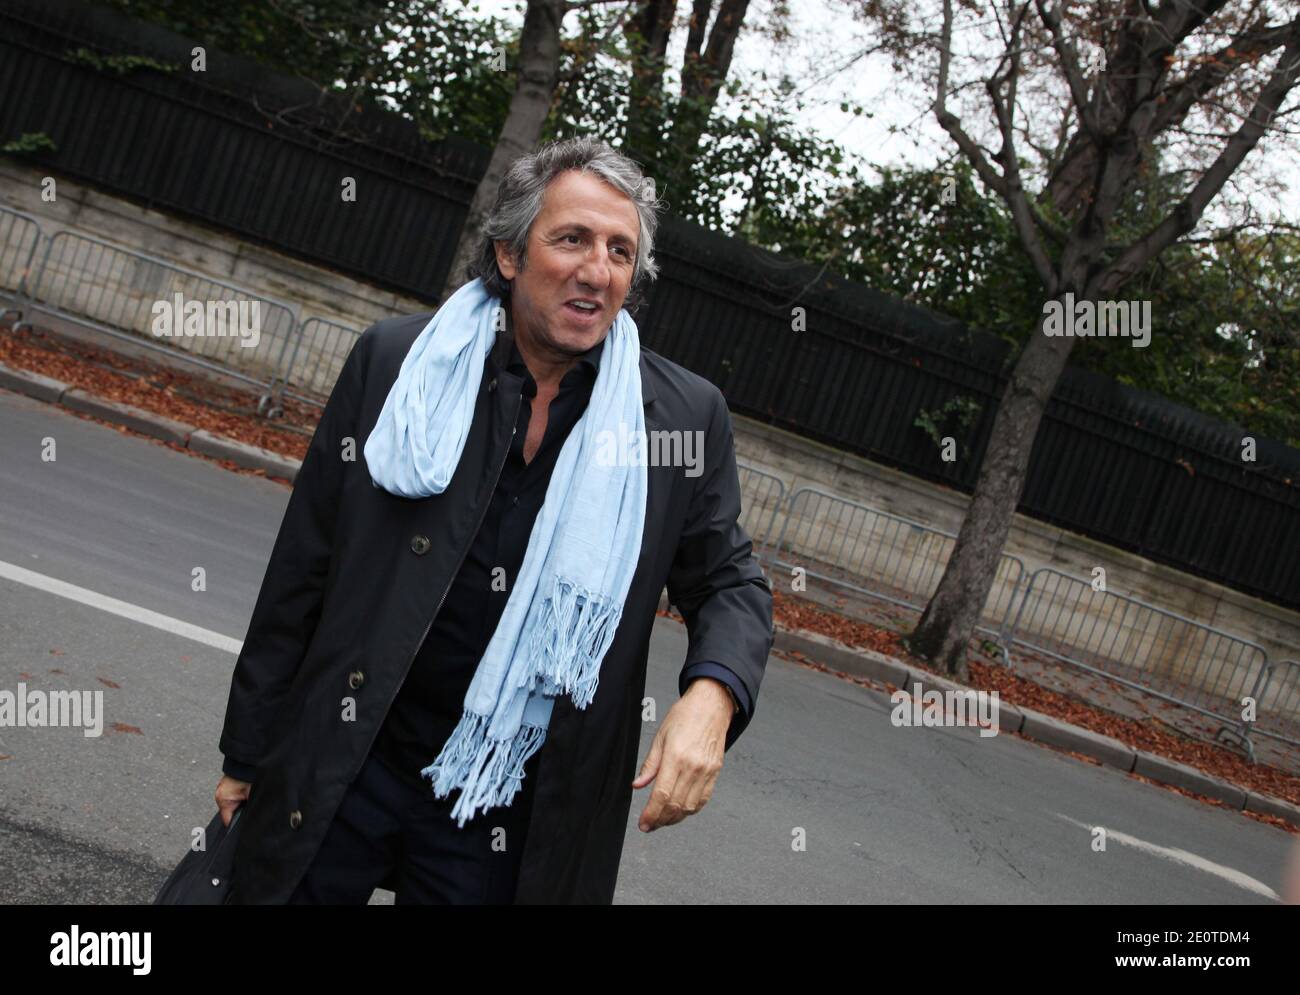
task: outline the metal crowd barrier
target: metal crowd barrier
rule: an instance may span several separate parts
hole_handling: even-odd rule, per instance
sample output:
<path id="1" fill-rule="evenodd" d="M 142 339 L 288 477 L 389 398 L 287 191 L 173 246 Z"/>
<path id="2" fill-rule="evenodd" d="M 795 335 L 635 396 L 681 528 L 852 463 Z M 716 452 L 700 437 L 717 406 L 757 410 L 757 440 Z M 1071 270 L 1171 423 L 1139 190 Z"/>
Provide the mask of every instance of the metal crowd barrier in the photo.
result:
<path id="1" fill-rule="evenodd" d="M 12 305 L 4 310 L 21 318 L 15 327 L 31 326 L 33 315 L 46 314 L 158 351 L 263 388 L 257 410 L 272 417 L 279 412 L 284 395 L 321 408 L 359 331 L 318 316 L 299 321 L 292 306 L 225 281 L 95 237 L 67 230 L 45 237 L 35 217 L 0 206 L 0 299 Z M 155 334 L 159 301 L 172 305 L 176 320 L 172 335 Z"/>
<path id="2" fill-rule="evenodd" d="M 761 561 L 764 557 L 764 549 L 775 537 L 776 518 L 784 505 L 786 488 L 781 478 L 776 475 L 738 461 L 737 466 L 741 492 L 741 524 L 753 542 L 755 558 Z"/>
<path id="3" fill-rule="evenodd" d="M 292 307 L 196 271 L 77 232 L 59 231 L 47 239 L 28 280 L 28 310 L 59 317 L 254 384 L 263 385 L 282 368 L 285 353 L 298 327 Z M 164 329 L 160 303 L 172 308 L 171 329 Z"/>
<path id="4" fill-rule="evenodd" d="M 1250 724 L 1242 721 L 1243 698 L 1250 697 L 1262 706 L 1270 672 L 1266 651 L 1259 645 L 1124 594 L 1095 590 L 1091 581 L 1043 567 L 1031 575 L 1014 618 L 1004 628 L 1001 641 L 1004 658 L 1010 664 L 1010 647 L 1016 644 L 1223 721 L 1216 738 L 1227 735 L 1240 739 L 1253 760 L 1254 748 L 1249 739 Z"/>
<path id="5" fill-rule="evenodd" d="M 803 487 L 792 493 L 778 538 L 769 555 L 775 566 L 805 568 L 807 576 L 847 588 L 866 596 L 918 611 L 923 610 L 937 588 L 955 544 L 956 534 L 866 506 L 812 487 Z M 989 623 L 976 626 L 996 635 L 1012 604 L 1025 569 L 1020 558 L 1002 553 L 992 587 L 980 617 Z"/>
<path id="6" fill-rule="evenodd" d="M 1300 662 L 1288 659 L 1269 664 L 1269 679 L 1259 693 L 1256 721 L 1247 727 L 1244 723 L 1240 734 L 1251 732 L 1295 746 L 1300 746 Z"/>
<path id="7" fill-rule="evenodd" d="M 8 301 L 12 306 L 5 308 L 3 313 L 16 312 L 20 318 L 26 306 L 27 284 L 33 258 L 42 237 L 42 231 L 37 220 L 29 215 L 7 208 L 0 207 L 0 300 Z"/>
<path id="8" fill-rule="evenodd" d="M 277 383 L 273 385 L 273 392 L 283 383 L 282 393 L 301 402 L 323 408 L 346 359 L 361 332 L 346 325 L 313 315 L 303 320 L 292 350 Z"/>

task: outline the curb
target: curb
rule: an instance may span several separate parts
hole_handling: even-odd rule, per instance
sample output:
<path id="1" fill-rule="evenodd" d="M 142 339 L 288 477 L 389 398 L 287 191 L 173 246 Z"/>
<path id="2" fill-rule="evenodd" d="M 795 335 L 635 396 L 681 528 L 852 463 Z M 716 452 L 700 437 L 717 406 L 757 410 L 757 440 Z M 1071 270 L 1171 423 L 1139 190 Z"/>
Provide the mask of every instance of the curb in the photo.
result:
<path id="1" fill-rule="evenodd" d="M 1021 730 L 1021 735 L 1056 747 L 1085 755 L 1125 773 L 1133 772 L 1138 754 L 1137 750 L 1115 739 L 1025 708 L 1025 720 Z"/>
<path id="2" fill-rule="evenodd" d="M 65 390 L 59 403 L 71 410 L 87 413 L 103 420 L 120 424 L 152 437 L 186 446 L 194 430 L 193 426 L 122 403 L 109 401 L 76 388 Z"/>
<path id="3" fill-rule="evenodd" d="M 213 434 L 204 430 L 194 430 L 190 436 L 189 447 L 199 453 L 221 459 L 228 460 L 246 468 L 263 470 L 267 476 L 293 481 L 300 466 L 300 462 L 265 449 Z"/>
<path id="4" fill-rule="evenodd" d="M 1118 740 L 1031 710 L 998 702 L 999 731 L 1009 731 L 1047 745 L 1082 754 L 1106 766 L 1214 799 L 1234 810 L 1276 816 L 1300 828 L 1300 806 L 1266 795 L 1261 795 L 1181 763 L 1137 750 Z M 871 650 L 856 649 L 812 631 L 776 629 L 774 648 L 803 654 L 835 670 L 905 689 L 919 683 L 924 689 L 969 691 L 968 687 Z"/>
<path id="5" fill-rule="evenodd" d="M 252 446 L 140 408 L 102 398 L 55 379 L 0 363 L 0 387 L 46 402 L 58 404 L 74 411 L 91 415 L 104 421 L 124 426 L 145 435 L 180 445 L 206 456 L 232 462 L 243 468 L 263 471 L 266 476 L 293 482 L 301 465 L 299 461 L 260 447 Z"/>
<path id="6" fill-rule="evenodd" d="M 65 392 L 70 389 L 69 385 L 51 378 L 36 373 L 18 369 L 0 363 L 0 386 L 18 393 L 25 394 L 39 400 L 57 404 Z"/>

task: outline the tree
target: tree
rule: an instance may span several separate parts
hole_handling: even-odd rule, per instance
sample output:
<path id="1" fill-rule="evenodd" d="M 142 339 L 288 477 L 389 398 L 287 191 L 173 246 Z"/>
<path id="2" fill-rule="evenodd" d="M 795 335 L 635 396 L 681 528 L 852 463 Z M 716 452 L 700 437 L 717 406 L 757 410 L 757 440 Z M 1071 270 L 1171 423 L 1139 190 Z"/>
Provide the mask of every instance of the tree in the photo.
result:
<path id="1" fill-rule="evenodd" d="M 1206 209 L 1274 124 L 1297 109 L 1282 109 L 1300 77 L 1300 16 L 1288 19 L 1263 0 L 1232 5 L 1226 0 L 1098 0 L 1088 3 L 1005 0 L 987 6 L 962 0 L 967 25 L 996 31 L 996 64 L 953 84 L 954 65 L 972 61 L 952 44 L 957 23 L 952 0 L 943 0 L 936 31 L 932 9 L 919 31 L 909 23 L 914 6 L 892 0 L 864 0 L 859 11 L 884 34 L 899 73 L 922 63 L 935 95 L 932 106 L 936 119 L 985 185 L 1005 202 L 1022 249 L 1041 283 L 1045 310 L 1015 363 L 994 420 L 970 504 L 944 575 L 907 645 L 912 652 L 965 679 L 967 644 L 988 594 L 1025 480 L 1031 449 L 1043 412 L 1075 343 L 1075 336 L 1047 334 L 1047 305 L 1111 300 L 1132 278 L 1195 229 Z M 1115 239 L 1115 222 L 1159 146 L 1171 147 L 1187 143 L 1180 199 L 1133 238 Z M 992 155 L 949 106 L 976 86 L 983 91 L 1000 145 Z M 1042 187 L 1034 194 L 1021 144 L 1039 154 L 1044 169 Z"/>
<path id="2" fill-rule="evenodd" d="M 843 276 L 957 319 L 969 326 L 999 335 L 1017 350 L 1024 344 L 1035 312 L 1041 309 L 1041 286 L 1016 239 L 1013 223 L 999 200 L 979 190 L 969 164 L 960 158 L 933 168 L 877 168 L 879 179 L 857 177 L 833 190 L 787 251 L 809 261 L 826 264 Z"/>
<path id="3" fill-rule="evenodd" d="M 269 0 L 265 5 L 239 5 L 210 0 L 102 0 L 130 16 L 153 21 L 218 49 L 243 55 L 313 83 L 322 93 L 344 93 L 348 100 L 320 101 L 318 107 L 336 109 L 329 119 L 329 139 L 338 143 L 373 141 L 354 110 L 369 102 L 413 120 L 426 142 L 454 138 L 495 149 L 495 161 L 480 184 L 443 297 L 463 282 L 474 230 L 511 154 L 539 141 L 581 134 L 598 136 L 640 162 L 677 216 L 778 248 L 810 225 L 830 184 L 842 177 L 839 146 L 795 125 L 805 105 L 784 75 L 771 86 L 764 71 L 744 82 L 728 76 L 741 9 L 696 2 L 690 23 L 675 24 L 676 0 L 578 0 L 565 4 L 529 4 L 522 30 L 502 17 L 484 15 L 474 0 Z M 706 65 L 680 86 L 698 94 L 687 100 L 668 93 L 666 51 L 673 28 L 688 27 L 687 56 Z M 750 27 L 777 42 L 788 37 L 786 0 L 774 0 L 768 21 Z M 674 142 L 673 132 L 686 111 L 706 122 L 687 148 Z M 294 122 L 296 108 L 276 108 L 272 113 L 281 124 Z M 559 22 L 571 11 L 579 14 L 575 31 L 562 32 Z M 745 210 L 736 212 L 731 195 L 747 192 Z M 716 113 L 724 91 L 729 113 Z"/>

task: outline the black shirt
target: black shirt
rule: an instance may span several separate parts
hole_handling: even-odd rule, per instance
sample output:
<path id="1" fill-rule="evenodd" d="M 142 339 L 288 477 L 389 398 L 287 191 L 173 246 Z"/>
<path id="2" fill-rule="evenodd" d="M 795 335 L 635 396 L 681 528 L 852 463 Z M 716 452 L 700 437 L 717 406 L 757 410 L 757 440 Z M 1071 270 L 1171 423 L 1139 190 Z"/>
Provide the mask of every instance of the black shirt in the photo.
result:
<path id="1" fill-rule="evenodd" d="M 523 452 L 537 386 L 512 339 L 508 369 L 523 378 L 523 396 L 513 437 L 491 504 L 439 611 L 377 736 L 373 752 L 401 777 L 431 794 L 431 782 L 418 773 L 434 761 L 463 715 L 464 700 L 478 664 L 499 621 L 518 574 L 560 450 L 589 403 L 605 339 L 586 351 L 560 381 L 557 395 L 550 401 L 543 440 L 530 463 L 524 463 Z M 527 761 L 520 790 L 508 808 L 527 818 L 540 750 Z M 476 815 L 502 816 L 499 809 Z M 458 788 L 445 800 L 452 802 L 459 794 Z"/>

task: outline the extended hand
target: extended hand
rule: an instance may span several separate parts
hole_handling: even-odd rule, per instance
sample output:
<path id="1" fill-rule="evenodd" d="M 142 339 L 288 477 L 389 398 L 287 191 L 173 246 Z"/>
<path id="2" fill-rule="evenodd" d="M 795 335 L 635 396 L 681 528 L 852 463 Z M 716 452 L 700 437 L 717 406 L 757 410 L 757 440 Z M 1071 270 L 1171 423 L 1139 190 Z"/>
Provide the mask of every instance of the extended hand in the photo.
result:
<path id="1" fill-rule="evenodd" d="M 701 677 L 692 681 L 685 694 L 672 707 L 660 725 L 648 755 L 632 787 L 637 790 L 654 780 L 656 785 L 637 823 L 643 833 L 678 822 L 702 809 L 711 796 L 716 779 L 723 765 L 726 737 L 734 710 L 732 700 L 725 686 L 712 678 Z"/>

